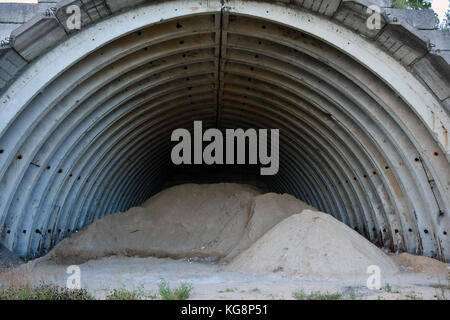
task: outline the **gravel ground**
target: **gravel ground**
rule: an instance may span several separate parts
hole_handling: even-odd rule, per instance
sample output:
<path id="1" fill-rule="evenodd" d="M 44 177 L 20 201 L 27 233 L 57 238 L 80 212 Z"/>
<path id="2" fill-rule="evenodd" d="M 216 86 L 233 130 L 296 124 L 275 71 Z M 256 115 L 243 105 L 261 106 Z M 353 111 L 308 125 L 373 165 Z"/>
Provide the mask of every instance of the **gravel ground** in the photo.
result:
<path id="1" fill-rule="evenodd" d="M 293 292 L 303 292 L 307 294 L 312 292 L 329 293 L 340 293 L 344 299 L 450 299 L 449 282 L 429 275 L 410 272 L 401 272 L 393 276 L 382 278 L 382 288 L 378 290 L 369 290 L 366 286 L 366 278 L 329 279 L 317 279 L 306 277 L 287 277 L 275 273 L 267 275 L 259 275 L 247 273 L 226 271 L 224 265 L 207 262 L 194 262 L 187 260 L 181 260 L 150 258 L 139 258 L 114 256 L 97 260 L 92 260 L 80 265 L 82 287 L 88 289 L 97 299 L 104 299 L 111 290 L 124 288 L 130 290 L 142 291 L 146 293 L 147 299 L 160 299 L 158 292 L 158 283 L 163 279 L 169 282 L 171 287 L 179 286 L 182 282 L 193 284 L 193 289 L 190 298 L 194 300 L 215 299 L 293 299 Z M 32 283 L 51 282 L 64 286 L 69 276 L 66 272 L 68 266 L 55 264 L 51 262 L 39 259 L 14 270 L 22 278 L 24 270 Z M 447 289 L 440 289 L 443 284 Z"/>

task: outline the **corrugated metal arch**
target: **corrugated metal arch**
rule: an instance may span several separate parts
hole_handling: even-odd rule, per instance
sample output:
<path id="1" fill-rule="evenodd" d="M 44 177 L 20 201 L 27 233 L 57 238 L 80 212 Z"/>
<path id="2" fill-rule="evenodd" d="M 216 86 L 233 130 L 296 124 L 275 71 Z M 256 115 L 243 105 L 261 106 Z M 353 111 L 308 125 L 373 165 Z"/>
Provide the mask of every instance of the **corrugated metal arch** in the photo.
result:
<path id="1" fill-rule="evenodd" d="M 448 188 L 450 175 L 447 136 L 436 123 L 444 127 L 450 122 L 441 101 L 403 65 L 370 40 L 370 34 L 357 33 L 323 15 L 277 4 L 231 1 L 223 5 L 219 1 L 197 2 L 166 1 L 128 9 L 96 21 L 66 39 L 43 55 L 35 53 L 36 43 L 30 42 L 23 50 L 24 58 L 31 62 L 8 86 L 1 97 L 2 115 L 0 122 L 0 177 L 1 181 L 0 210 L 1 242 L 21 255 L 29 258 L 41 255 L 67 235 L 102 216 L 138 205 L 157 190 L 168 168 L 171 130 L 181 127 L 191 127 L 194 120 L 203 120 L 205 127 L 281 128 L 280 172 L 269 184 L 274 191 L 290 193 L 335 216 L 373 241 L 395 250 L 404 250 L 448 260 Z"/>

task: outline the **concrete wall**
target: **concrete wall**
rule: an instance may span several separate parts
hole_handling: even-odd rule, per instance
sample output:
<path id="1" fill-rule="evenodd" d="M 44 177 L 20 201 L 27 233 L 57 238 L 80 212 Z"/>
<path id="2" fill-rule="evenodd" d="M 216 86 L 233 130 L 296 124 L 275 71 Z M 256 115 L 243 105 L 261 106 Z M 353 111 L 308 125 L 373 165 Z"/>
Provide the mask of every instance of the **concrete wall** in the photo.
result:
<path id="1" fill-rule="evenodd" d="M 56 5 L 56 1 L 54 2 L 45 2 L 36 4 L 20 3 L 0 3 L 0 39 L 4 40 L 5 39 L 10 37 L 12 31 L 17 28 L 21 25 L 30 20 L 39 14 Z"/>

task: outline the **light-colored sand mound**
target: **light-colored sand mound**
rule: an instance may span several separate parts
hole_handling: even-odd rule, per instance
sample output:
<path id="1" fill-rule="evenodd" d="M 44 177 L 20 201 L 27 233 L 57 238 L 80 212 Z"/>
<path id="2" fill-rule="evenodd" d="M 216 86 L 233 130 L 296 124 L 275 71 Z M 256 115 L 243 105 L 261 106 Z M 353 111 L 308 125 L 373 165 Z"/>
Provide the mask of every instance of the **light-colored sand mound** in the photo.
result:
<path id="1" fill-rule="evenodd" d="M 430 258 L 422 256 L 418 256 L 407 253 L 403 253 L 398 255 L 390 255 L 400 266 L 401 270 L 409 272 L 420 273 L 424 275 L 429 276 L 445 279 L 448 277 L 449 269 L 449 265 L 443 262 Z"/>
<path id="2" fill-rule="evenodd" d="M 234 184 L 197 185 L 187 184 L 173 187 L 163 191 L 151 198 L 140 207 L 133 208 L 126 212 L 109 215 L 84 228 L 77 233 L 59 243 L 47 256 L 53 260 L 68 263 L 77 263 L 91 259 L 113 255 L 126 255 L 168 257 L 178 258 L 193 256 L 224 256 L 237 244 L 243 232 L 251 210 L 254 197 L 263 192 L 251 186 Z"/>
<path id="3" fill-rule="evenodd" d="M 226 260 L 229 260 L 248 248 L 268 231 L 277 224 L 293 214 L 299 213 L 306 209 L 316 210 L 316 209 L 288 194 L 281 195 L 272 193 L 256 196 L 251 212 L 251 216 L 243 235 L 238 244 L 226 258 Z"/>
<path id="4" fill-rule="evenodd" d="M 292 276 L 333 277 L 367 277 L 367 266 L 376 265 L 380 267 L 382 274 L 387 275 L 393 274 L 399 271 L 397 265 L 383 252 L 359 234 L 334 218 L 330 215 L 316 211 L 306 210 L 301 213 L 290 216 L 274 227 L 258 240 L 248 249 L 235 258 L 226 268 L 231 271 L 236 271 L 260 273 L 269 273 L 278 272 Z"/>
<path id="5" fill-rule="evenodd" d="M 113 255 L 169 257 L 173 258 L 196 257 L 215 257 L 219 259 L 227 256 L 237 245 L 236 254 L 246 248 L 276 224 L 288 216 L 299 212 L 309 206 L 292 196 L 272 194 L 262 195 L 262 191 L 252 186 L 236 184 L 199 185 L 189 184 L 174 187 L 163 191 L 148 200 L 140 207 L 133 208 L 126 212 L 109 215 L 84 228 L 79 232 L 62 241 L 44 258 L 60 263 L 79 263 L 92 259 Z"/>

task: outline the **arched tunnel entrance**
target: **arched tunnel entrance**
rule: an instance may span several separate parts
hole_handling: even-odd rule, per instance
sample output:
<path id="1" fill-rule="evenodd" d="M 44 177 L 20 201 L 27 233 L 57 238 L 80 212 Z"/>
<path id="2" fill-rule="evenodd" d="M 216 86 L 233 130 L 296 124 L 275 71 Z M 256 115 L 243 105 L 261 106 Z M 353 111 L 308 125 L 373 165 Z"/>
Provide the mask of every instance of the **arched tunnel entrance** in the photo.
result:
<path id="1" fill-rule="evenodd" d="M 43 54 L 35 54 L 45 45 L 32 39 L 24 40 L 22 49 L 19 35 L 13 44 L 28 64 L 3 92 L 0 125 L 0 210 L 1 242 L 21 256 L 29 258 L 40 256 L 66 236 L 101 217 L 138 205 L 165 186 L 185 182 L 241 181 L 263 186 L 269 191 L 291 194 L 344 222 L 373 242 L 391 249 L 427 255 L 445 260 L 449 258 L 449 169 L 447 132 L 449 117 L 439 98 L 406 67 L 416 59 L 414 51 L 399 48 L 394 57 L 385 49 L 401 41 L 385 38 L 385 45 L 373 42 L 370 33 L 355 32 L 335 11 L 342 7 L 332 5 L 314 10 L 262 2 L 230 1 L 163 1 L 115 12 L 97 20 L 84 16 L 81 31 L 46 29 L 45 33 L 58 43 Z M 192 128 L 193 121 L 203 121 L 204 128 L 280 128 L 280 170 L 276 176 L 262 177 L 250 167 L 174 167 L 170 160 L 170 135 L 176 128 Z M 55 14 L 60 24 L 66 17 L 62 9 Z"/>

